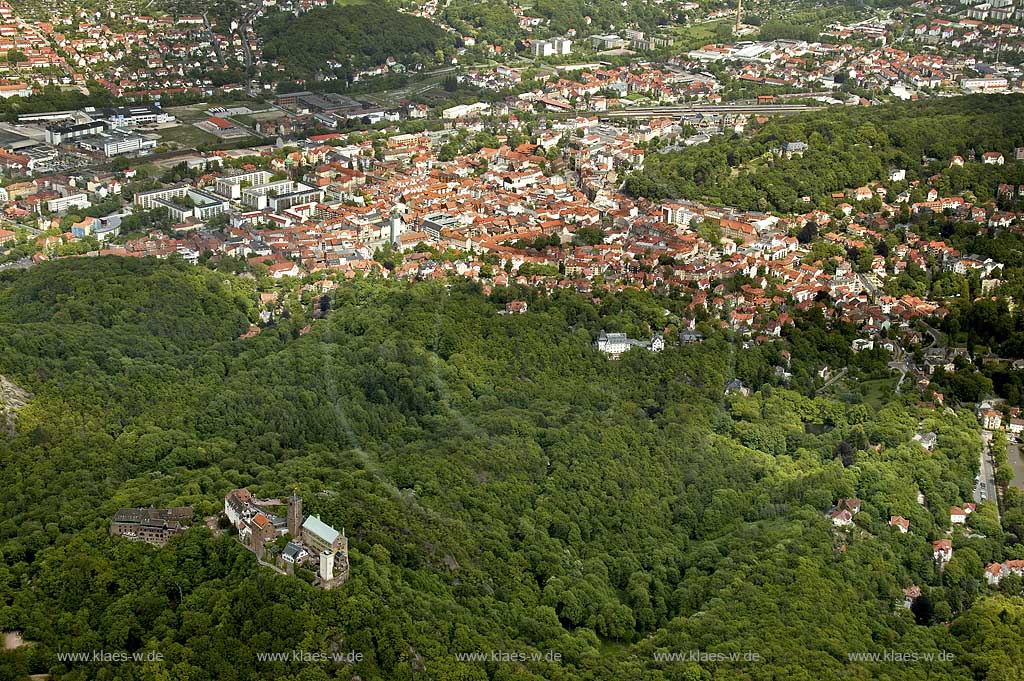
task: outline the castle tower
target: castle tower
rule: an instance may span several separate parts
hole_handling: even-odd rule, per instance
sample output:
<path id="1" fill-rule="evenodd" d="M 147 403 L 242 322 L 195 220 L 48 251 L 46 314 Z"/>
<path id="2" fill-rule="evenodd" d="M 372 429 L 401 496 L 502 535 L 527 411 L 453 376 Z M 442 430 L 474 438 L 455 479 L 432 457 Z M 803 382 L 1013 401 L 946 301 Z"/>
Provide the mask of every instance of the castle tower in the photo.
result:
<path id="1" fill-rule="evenodd" d="M 329 551 L 324 551 L 320 554 L 319 575 L 321 582 L 328 583 L 334 579 L 334 552 L 327 550 Z"/>
<path id="2" fill-rule="evenodd" d="M 288 531 L 292 538 L 296 539 L 300 538 L 303 519 L 302 512 L 302 498 L 293 492 L 288 500 L 287 523 Z"/>
<path id="3" fill-rule="evenodd" d="M 339 583 L 343 583 L 348 579 L 350 567 L 349 560 L 348 539 L 343 528 L 337 542 L 338 549 L 335 564 L 337 571 L 337 578 Z"/>
<path id="4" fill-rule="evenodd" d="M 348 539 L 345 532 L 344 527 L 341 532 L 335 541 L 334 547 L 336 551 L 344 553 L 347 555 L 348 551 Z"/>

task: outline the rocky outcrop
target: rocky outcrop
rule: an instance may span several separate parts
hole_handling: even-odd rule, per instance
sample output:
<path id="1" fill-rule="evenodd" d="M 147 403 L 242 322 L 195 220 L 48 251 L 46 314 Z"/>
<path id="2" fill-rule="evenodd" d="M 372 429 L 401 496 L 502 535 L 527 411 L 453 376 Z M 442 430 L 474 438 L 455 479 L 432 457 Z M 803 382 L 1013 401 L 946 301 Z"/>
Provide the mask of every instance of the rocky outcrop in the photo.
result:
<path id="1" fill-rule="evenodd" d="M 10 435 L 14 435 L 17 419 L 17 411 L 31 400 L 32 395 L 0 374 L 0 431 Z"/>

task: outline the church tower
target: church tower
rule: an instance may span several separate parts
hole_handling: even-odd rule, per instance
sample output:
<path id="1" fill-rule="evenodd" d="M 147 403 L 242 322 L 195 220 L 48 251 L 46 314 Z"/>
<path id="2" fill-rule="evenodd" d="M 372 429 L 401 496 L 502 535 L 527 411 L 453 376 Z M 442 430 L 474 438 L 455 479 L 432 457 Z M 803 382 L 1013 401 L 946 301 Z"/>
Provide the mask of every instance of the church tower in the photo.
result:
<path id="1" fill-rule="evenodd" d="M 388 226 L 388 236 L 389 244 L 393 246 L 397 243 L 399 238 L 405 231 L 405 225 L 401 218 L 397 207 L 396 206 L 391 215 Z"/>

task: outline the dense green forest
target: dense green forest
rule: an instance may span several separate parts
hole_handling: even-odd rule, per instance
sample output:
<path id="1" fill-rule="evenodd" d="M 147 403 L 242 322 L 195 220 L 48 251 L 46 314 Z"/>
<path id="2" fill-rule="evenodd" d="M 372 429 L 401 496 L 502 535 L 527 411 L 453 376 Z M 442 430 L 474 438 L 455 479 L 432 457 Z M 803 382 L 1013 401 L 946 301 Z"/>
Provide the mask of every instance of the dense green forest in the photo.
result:
<path id="1" fill-rule="evenodd" d="M 0 115 L 4 120 L 13 121 L 20 115 L 58 110 L 77 109 L 89 106 L 109 106 L 115 102 L 113 95 L 98 82 L 92 81 L 88 85 L 89 95 L 84 94 L 79 90 L 64 90 L 52 85 L 44 87 L 41 91 L 28 97 L 17 96 L 3 99 L 0 103 Z"/>
<path id="2" fill-rule="evenodd" d="M 640 2 L 622 3 L 616 0 L 538 0 L 525 10 L 527 15 L 544 20 L 533 36 L 562 35 L 571 30 L 596 32 L 628 25 L 647 31 L 665 30 L 676 18 L 682 19 L 681 15 L 677 16 L 671 7 L 656 3 Z M 512 45 L 524 37 L 533 37 L 520 28 L 518 16 L 512 10 L 514 3 L 504 0 L 483 3 L 470 0 L 453 0 L 446 4 L 441 17 L 447 23 L 461 32 L 495 44 Z"/>
<path id="3" fill-rule="evenodd" d="M 300 335 L 309 318 L 300 304 L 252 339 L 237 338 L 257 316 L 253 281 L 176 263 L 106 257 L 63 260 L 0 276 L 0 373 L 31 393 L 11 437 L 0 436 L 0 629 L 21 631 L 31 644 L 0 655 L 0 679 L 49 672 L 59 679 L 556 679 L 1020 679 L 1024 673 L 1024 601 L 1021 580 L 1007 578 L 998 592 L 982 585 L 985 562 L 1023 555 L 1024 504 L 1010 495 L 1001 526 L 990 503 L 971 516 L 972 535 L 955 534 L 953 561 L 941 573 L 932 561 L 930 541 L 946 534 L 949 506 L 969 499 L 980 445 L 972 413 L 920 409 L 909 397 L 881 407 L 807 395 L 761 379 L 783 360 L 770 346 L 746 351 L 737 339 L 708 327 L 706 342 L 653 353 L 636 350 L 611 363 L 591 347 L 601 328 L 639 335 L 659 331 L 680 304 L 633 291 L 592 301 L 569 291 L 531 299 L 528 315 L 497 315 L 505 291 L 486 296 L 471 282 L 405 284 L 356 279 L 336 289 L 329 316 Z M 286 494 L 297 484 L 307 508 L 350 536 L 352 577 L 341 589 L 325 591 L 259 567 L 228 533 L 215 536 L 199 519 L 221 510 L 225 492 L 244 485 L 263 497 Z M 108 537 L 109 518 L 121 505 L 194 505 L 196 526 L 163 549 Z M 791 331 L 793 353 L 846 356 L 846 339 L 829 340 L 813 318 Z M 142 664 L 64 663 L 58 651 L 160 651 L 164 660 Z M 848 654 L 886 650 L 953 653 L 953 661 L 906 664 L 849 662 Z M 359 651 L 358 664 L 258 661 L 257 653 Z M 557 651 L 559 661 L 459 662 L 457 653 Z M 836 533 L 824 513 L 841 497 L 863 499 L 854 529 Z M 688 651 L 758 653 L 757 662 L 674 662 L 657 656 Z M 724 384 L 739 375 L 757 390 L 749 396 L 723 394 Z M 915 583 L 925 595 L 913 612 L 902 608 L 903 588 Z M 902 536 L 887 525 L 891 513 L 910 518 L 911 532 Z M 931 453 L 911 440 L 919 430 L 938 434 Z"/>
<path id="4" fill-rule="evenodd" d="M 1002 166 L 975 164 L 949 169 L 950 157 L 997 150 L 1009 156 L 1015 147 L 1024 144 L 1024 95 L 991 97 L 982 95 L 865 107 L 843 107 L 789 117 L 774 117 L 749 135 L 723 135 L 707 143 L 676 152 L 652 155 L 645 162 L 645 168 L 628 176 L 625 188 L 635 195 L 657 198 L 701 199 L 751 210 L 769 210 L 787 213 L 834 205 L 829 194 L 855 188 L 873 181 L 886 182 L 890 168 L 907 169 L 907 180 L 896 188 L 943 173 L 940 189 L 951 193 L 970 188 L 981 201 L 994 199 L 999 183 L 1024 184 L 1024 166 L 1015 163 Z M 772 151 L 786 142 L 805 142 L 809 147 L 806 153 L 788 159 Z M 807 195 L 814 200 L 811 206 L 801 200 Z"/>
<path id="5" fill-rule="evenodd" d="M 439 61 L 436 53 L 450 44 L 446 33 L 428 20 L 399 12 L 382 4 L 372 3 L 316 8 L 297 17 L 287 12 L 272 12 L 256 23 L 257 33 L 264 42 L 263 53 L 264 60 L 280 62 L 288 79 L 307 78 L 331 73 L 343 80 L 349 79 L 355 70 L 382 64 L 390 57 L 409 67 L 433 64 Z"/>

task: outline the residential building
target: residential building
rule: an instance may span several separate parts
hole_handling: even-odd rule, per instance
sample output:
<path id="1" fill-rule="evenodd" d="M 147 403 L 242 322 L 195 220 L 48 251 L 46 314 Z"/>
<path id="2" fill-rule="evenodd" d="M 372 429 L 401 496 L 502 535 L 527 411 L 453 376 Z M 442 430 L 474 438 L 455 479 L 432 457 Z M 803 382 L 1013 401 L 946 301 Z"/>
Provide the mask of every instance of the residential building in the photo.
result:
<path id="1" fill-rule="evenodd" d="M 999 584 L 1003 578 L 1010 575 L 1014 575 L 1024 577 L 1024 560 L 1008 560 L 1002 563 L 994 562 L 989 564 L 985 571 L 986 580 L 988 584 L 994 586 Z"/>
<path id="2" fill-rule="evenodd" d="M 66 195 L 57 197 L 47 200 L 45 205 L 47 210 L 53 213 L 62 214 L 71 209 L 85 209 L 92 205 L 86 193 L 71 193 Z"/>

